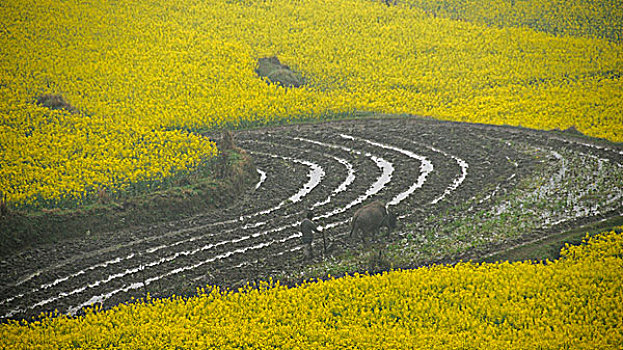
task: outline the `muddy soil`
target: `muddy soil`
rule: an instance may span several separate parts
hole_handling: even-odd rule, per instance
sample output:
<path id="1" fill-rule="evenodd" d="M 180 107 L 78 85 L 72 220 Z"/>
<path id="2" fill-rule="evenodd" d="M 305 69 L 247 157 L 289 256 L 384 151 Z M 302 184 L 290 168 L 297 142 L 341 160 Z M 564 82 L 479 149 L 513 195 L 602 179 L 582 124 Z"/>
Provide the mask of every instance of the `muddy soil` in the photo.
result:
<path id="1" fill-rule="evenodd" d="M 481 213 L 489 213 L 493 216 L 526 215 L 533 221 L 515 236 L 486 232 L 476 238 L 480 243 L 473 248 L 427 257 L 428 261 L 451 262 L 461 258 L 478 256 L 551 234 L 563 229 L 622 215 L 623 150 L 621 146 L 572 134 L 536 131 L 517 128 L 445 122 L 413 117 L 400 119 L 377 119 L 333 122 L 236 132 L 235 142 L 252 155 L 260 175 L 258 183 L 249 187 L 241 198 L 226 209 L 207 212 L 188 219 L 101 234 L 35 247 L 0 261 L 0 315 L 1 319 L 33 317 L 43 312 L 79 313 L 82 307 L 98 304 L 106 308 L 150 294 L 155 297 L 184 293 L 209 284 L 232 288 L 273 276 L 299 276 L 307 267 L 323 262 L 322 239 L 317 236 L 314 242 L 315 259 L 305 261 L 298 226 L 306 211 L 311 208 L 332 249 L 324 259 L 339 261 L 345 253 L 365 249 L 358 237 L 349 238 L 349 220 L 359 207 L 374 200 L 383 200 L 400 219 L 401 227 L 389 236 L 376 237 L 376 244 L 407 245 L 410 251 L 416 251 L 432 241 L 447 239 L 453 234 L 429 235 Z M 567 202 L 550 209 L 547 203 L 559 201 L 563 196 Z M 426 261 L 403 261 L 404 267 L 420 265 Z M 587 188 L 586 193 L 574 187 Z"/>

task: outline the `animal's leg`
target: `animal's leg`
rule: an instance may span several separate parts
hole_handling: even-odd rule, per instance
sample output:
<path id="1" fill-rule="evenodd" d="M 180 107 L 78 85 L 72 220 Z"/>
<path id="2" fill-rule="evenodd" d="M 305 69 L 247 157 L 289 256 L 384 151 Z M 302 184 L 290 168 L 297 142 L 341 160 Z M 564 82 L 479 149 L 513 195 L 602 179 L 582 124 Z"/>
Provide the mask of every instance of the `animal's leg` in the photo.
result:
<path id="1" fill-rule="evenodd" d="M 381 226 L 380 224 L 372 231 L 374 236 L 372 237 L 376 240 L 375 241 L 380 237 L 380 232 Z"/>

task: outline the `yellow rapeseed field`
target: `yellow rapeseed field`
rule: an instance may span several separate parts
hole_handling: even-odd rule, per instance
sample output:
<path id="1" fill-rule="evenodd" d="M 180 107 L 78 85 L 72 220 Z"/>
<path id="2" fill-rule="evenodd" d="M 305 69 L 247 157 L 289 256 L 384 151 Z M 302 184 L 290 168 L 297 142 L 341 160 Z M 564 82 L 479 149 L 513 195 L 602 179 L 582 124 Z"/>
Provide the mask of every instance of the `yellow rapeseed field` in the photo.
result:
<path id="1" fill-rule="evenodd" d="M 489 25 L 508 27 L 525 27 L 553 34 L 562 35 L 584 36 L 602 38 L 619 42 L 623 39 L 623 13 L 620 6 L 616 1 L 602 0 L 567 0 L 563 1 L 555 0 L 396 0 L 396 2 L 421 9 L 431 15 L 481 23 Z"/>
<path id="2" fill-rule="evenodd" d="M 120 305 L 111 310 L 95 312 L 91 310 L 84 316 L 73 318 L 58 316 L 31 323 L 13 321 L 0 327 L 0 346 L 9 349 L 61 349 L 73 347 L 90 348 L 143 349 L 397 349 L 619 349 L 623 343 L 623 282 L 623 235 L 612 231 L 587 240 L 586 245 L 563 247 L 561 259 L 544 263 L 529 262 L 481 264 L 460 263 L 455 266 L 438 265 L 405 271 L 395 271 L 374 276 L 362 275 L 305 284 L 295 288 L 266 284 L 257 289 L 246 288 L 236 292 L 200 290 L 198 296 L 187 298 L 179 297 Z"/>
<path id="3" fill-rule="evenodd" d="M 410 113 L 451 120 L 515 125 L 543 129 L 575 127 L 586 134 L 623 142 L 623 99 L 622 88 L 623 46 L 605 34 L 567 30 L 558 36 L 530 25 L 535 13 L 551 13 L 558 2 L 515 1 L 531 11 L 514 11 L 506 27 L 502 14 L 509 14 L 503 2 L 460 7 L 465 20 L 433 15 L 424 1 L 387 6 L 381 1 L 351 0 L 147 1 L 7 0 L 0 7 L 0 187 L 11 207 L 47 207 L 80 205 L 102 189 L 115 193 L 131 186 L 149 186 L 177 174 L 191 172 L 216 154 L 215 144 L 195 131 L 215 128 L 290 122 L 302 118 L 322 118 L 358 110 L 392 113 Z M 308 84 L 297 89 L 268 84 L 255 73 L 257 59 L 273 55 L 302 74 Z M 615 28 L 623 8 L 599 0 L 602 17 L 576 16 L 573 21 L 548 16 L 572 28 L 594 23 Z M 46 94 L 61 95 L 73 108 L 51 109 L 36 103 L 37 98 Z M 485 11 L 500 16 L 496 26 L 480 18 Z M 578 1 L 570 2 L 573 13 L 584 13 Z"/>

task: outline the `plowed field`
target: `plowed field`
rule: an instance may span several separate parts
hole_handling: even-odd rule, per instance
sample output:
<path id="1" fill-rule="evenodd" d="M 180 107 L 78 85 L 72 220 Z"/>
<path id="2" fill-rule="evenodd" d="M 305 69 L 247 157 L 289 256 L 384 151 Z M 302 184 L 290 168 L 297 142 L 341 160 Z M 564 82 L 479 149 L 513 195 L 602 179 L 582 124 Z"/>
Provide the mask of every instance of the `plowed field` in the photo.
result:
<path id="1" fill-rule="evenodd" d="M 295 273 L 305 266 L 322 260 L 322 238 L 314 241 L 316 256 L 313 261 L 304 261 L 298 225 L 307 209 L 312 209 L 332 249 L 328 254 L 338 259 L 343 252 L 363 249 L 360 239 L 349 239 L 349 220 L 359 207 L 373 200 L 383 200 L 399 218 L 401 226 L 389 236 L 375 237 L 377 244 L 394 244 L 415 257 L 434 240 L 453 248 L 424 256 L 434 260 L 483 255 L 519 242 L 537 239 L 551 232 L 622 215 L 623 151 L 621 147 L 572 133 L 544 132 L 516 128 L 442 122 L 425 118 L 345 121 L 237 132 L 235 142 L 253 156 L 258 172 L 258 182 L 247 190 L 244 196 L 230 207 L 188 219 L 32 248 L 1 261 L 0 318 L 22 318 L 56 310 L 72 314 L 85 306 L 100 303 L 106 307 L 150 294 L 168 295 L 209 283 L 228 287 L 283 273 Z"/>

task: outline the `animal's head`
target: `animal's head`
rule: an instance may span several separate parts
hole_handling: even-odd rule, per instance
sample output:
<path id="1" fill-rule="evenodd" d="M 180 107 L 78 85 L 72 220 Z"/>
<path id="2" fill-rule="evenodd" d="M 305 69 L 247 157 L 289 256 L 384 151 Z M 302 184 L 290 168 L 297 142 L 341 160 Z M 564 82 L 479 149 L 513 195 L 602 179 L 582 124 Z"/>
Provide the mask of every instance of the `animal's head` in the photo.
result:
<path id="1" fill-rule="evenodd" d="M 398 224 L 397 217 L 394 213 L 388 211 L 386 217 L 384 218 L 384 222 L 390 231 L 397 228 Z"/>

